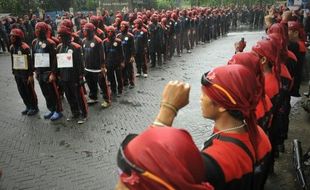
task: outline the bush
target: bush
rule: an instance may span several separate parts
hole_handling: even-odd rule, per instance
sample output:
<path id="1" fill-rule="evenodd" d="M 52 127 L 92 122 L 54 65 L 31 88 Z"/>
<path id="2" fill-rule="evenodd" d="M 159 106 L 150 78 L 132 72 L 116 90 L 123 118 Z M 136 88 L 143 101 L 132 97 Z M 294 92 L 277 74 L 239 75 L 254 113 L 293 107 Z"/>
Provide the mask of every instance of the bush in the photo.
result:
<path id="1" fill-rule="evenodd" d="M 171 0 L 156 0 L 157 8 L 158 9 L 169 9 L 173 6 L 173 2 L 175 1 Z"/>

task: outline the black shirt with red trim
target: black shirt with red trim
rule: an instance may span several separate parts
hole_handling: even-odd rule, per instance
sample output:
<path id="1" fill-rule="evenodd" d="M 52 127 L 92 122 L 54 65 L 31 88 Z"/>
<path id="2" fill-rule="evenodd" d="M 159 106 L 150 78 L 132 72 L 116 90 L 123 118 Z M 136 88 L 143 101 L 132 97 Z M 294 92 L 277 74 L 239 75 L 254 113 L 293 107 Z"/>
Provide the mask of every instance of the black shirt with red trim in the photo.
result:
<path id="1" fill-rule="evenodd" d="M 202 152 L 202 156 L 204 160 L 206 171 L 206 180 L 218 190 L 237 190 L 235 189 L 251 190 L 253 182 L 253 173 L 254 164 L 251 158 L 246 151 L 235 143 L 219 140 L 221 139 L 213 138 L 209 141 L 206 141 L 208 145 L 204 148 Z M 254 148 L 250 141 L 248 133 L 237 134 L 235 133 L 222 133 L 219 135 L 226 137 L 230 137 L 238 140 L 242 142 L 247 148 L 254 157 L 257 162 L 261 161 L 267 156 L 271 150 L 271 146 L 267 136 L 261 128 L 257 126 L 258 128 L 258 135 L 257 140 L 258 144 L 256 149 L 254 151 Z M 214 132 L 217 133 L 216 129 Z"/>

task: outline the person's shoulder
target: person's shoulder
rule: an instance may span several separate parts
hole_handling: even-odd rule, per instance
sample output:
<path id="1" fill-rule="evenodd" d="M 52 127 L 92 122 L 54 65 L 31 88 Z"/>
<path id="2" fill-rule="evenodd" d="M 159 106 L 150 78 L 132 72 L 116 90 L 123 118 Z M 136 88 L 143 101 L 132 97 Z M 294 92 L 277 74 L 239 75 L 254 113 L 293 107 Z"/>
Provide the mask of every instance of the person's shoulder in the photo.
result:
<path id="1" fill-rule="evenodd" d="M 47 41 L 49 44 L 56 45 L 56 44 L 51 38 L 47 38 Z"/>
<path id="2" fill-rule="evenodd" d="M 258 130 L 258 134 L 257 139 L 258 146 L 256 150 L 257 154 L 257 160 L 261 160 L 262 159 L 269 153 L 270 153 L 271 149 L 271 144 L 268 137 L 261 127 L 257 126 Z"/>
<path id="3" fill-rule="evenodd" d="M 23 41 L 21 45 L 22 49 L 27 50 L 31 49 L 30 48 L 28 44 L 24 42 Z"/>
<path id="4" fill-rule="evenodd" d="M 94 41 L 97 43 L 102 43 L 102 41 L 99 37 L 95 35 L 94 37 Z"/>
<path id="5" fill-rule="evenodd" d="M 257 126 L 258 132 L 258 139 L 259 145 L 267 146 L 266 147 L 266 148 L 270 147 L 271 150 L 271 147 L 269 139 L 267 135 L 264 131 L 260 126 Z"/>
<path id="6" fill-rule="evenodd" d="M 122 33 L 118 33 L 116 36 L 116 38 L 121 38 L 122 37 Z"/>
<path id="7" fill-rule="evenodd" d="M 132 33 L 128 32 L 128 36 L 131 38 L 135 37 L 134 36 Z"/>
<path id="8" fill-rule="evenodd" d="M 117 43 L 121 43 L 122 42 L 120 38 L 115 38 L 115 40 Z"/>
<path id="9" fill-rule="evenodd" d="M 61 44 L 58 44 L 56 48 L 57 50 L 57 51 L 62 47 L 63 43 L 59 43 Z"/>
<path id="10" fill-rule="evenodd" d="M 106 37 L 103 41 L 103 43 L 105 43 L 109 42 L 109 39 L 107 38 Z"/>
<path id="11" fill-rule="evenodd" d="M 73 48 L 78 49 L 82 48 L 81 47 L 78 43 L 72 42 L 71 41 L 71 46 L 72 44 Z"/>
<path id="12" fill-rule="evenodd" d="M 98 35 L 102 35 L 104 33 L 103 30 L 102 30 L 99 28 L 97 28 L 96 31 Z"/>
<path id="13" fill-rule="evenodd" d="M 143 28 L 142 27 L 142 32 L 147 33 L 147 29 Z"/>
<path id="14" fill-rule="evenodd" d="M 38 40 L 36 37 L 32 42 L 32 47 L 34 47 Z"/>
<path id="15" fill-rule="evenodd" d="M 225 181 L 227 182 L 231 181 L 235 179 L 240 179 L 246 174 L 252 172 L 253 168 L 252 161 L 248 154 L 243 148 L 236 144 L 232 142 L 225 141 L 218 139 L 212 139 L 212 145 L 204 149 L 203 152 L 212 158 L 219 165 L 223 172 L 225 177 Z M 250 148 L 250 142 L 248 136 L 244 135 L 228 135 L 240 141 L 249 148 L 250 151 L 252 152 Z"/>

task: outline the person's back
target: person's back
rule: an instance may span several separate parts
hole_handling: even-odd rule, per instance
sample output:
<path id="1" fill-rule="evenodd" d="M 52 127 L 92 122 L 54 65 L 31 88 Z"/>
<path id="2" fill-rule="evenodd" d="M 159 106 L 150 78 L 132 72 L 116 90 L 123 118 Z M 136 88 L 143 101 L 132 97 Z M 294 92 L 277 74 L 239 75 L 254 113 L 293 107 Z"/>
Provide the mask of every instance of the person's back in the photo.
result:
<path id="1" fill-rule="evenodd" d="M 225 141 L 221 140 L 221 137 L 226 138 L 226 137 L 236 139 L 242 142 L 250 151 L 251 155 L 255 155 L 254 147 L 251 143 L 248 133 L 238 134 L 228 133 L 224 133 L 219 137 L 215 138 L 208 142 L 209 146 L 204 147 L 203 155 L 205 162 L 207 174 L 207 180 L 217 189 L 229 190 L 240 189 L 247 189 L 249 190 L 253 188 L 252 184 L 254 179 L 253 178 L 253 168 L 254 164 L 251 158 L 248 153 L 244 151 L 242 147 L 229 141 Z M 255 157 L 258 162 L 264 159 L 265 156 L 269 153 L 270 149 L 270 144 L 267 136 L 263 130 L 258 126 L 257 126 L 259 133 L 257 137 L 257 142 L 259 142 L 256 150 L 258 154 Z"/>

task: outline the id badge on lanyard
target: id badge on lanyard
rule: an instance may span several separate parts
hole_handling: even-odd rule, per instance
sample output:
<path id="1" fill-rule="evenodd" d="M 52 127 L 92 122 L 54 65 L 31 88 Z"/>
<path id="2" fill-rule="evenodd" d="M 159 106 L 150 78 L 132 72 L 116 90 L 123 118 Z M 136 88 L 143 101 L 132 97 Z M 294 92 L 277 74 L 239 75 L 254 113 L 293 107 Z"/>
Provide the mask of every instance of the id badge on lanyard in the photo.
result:
<path id="1" fill-rule="evenodd" d="M 35 68 L 39 68 L 41 67 L 43 68 L 50 67 L 50 58 L 49 53 L 36 53 L 34 54 L 35 56 Z"/>
<path id="2" fill-rule="evenodd" d="M 13 54 L 13 69 L 20 70 L 28 70 L 28 62 L 27 55 L 23 55 Z"/>

